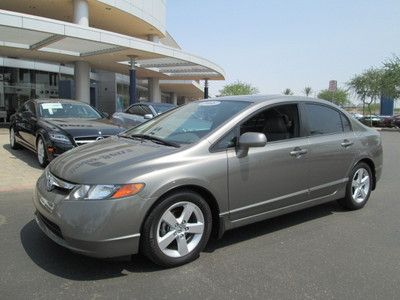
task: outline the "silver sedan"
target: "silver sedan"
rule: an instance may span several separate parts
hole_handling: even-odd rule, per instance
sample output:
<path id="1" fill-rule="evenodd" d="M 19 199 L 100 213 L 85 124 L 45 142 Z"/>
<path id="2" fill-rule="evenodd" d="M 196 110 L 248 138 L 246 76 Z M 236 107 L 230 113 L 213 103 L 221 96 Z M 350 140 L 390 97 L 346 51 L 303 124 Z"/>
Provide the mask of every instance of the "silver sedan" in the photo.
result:
<path id="1" fill-rule="evenodd" d="M 382 144 L 378 132 L 363 125 L 337 106 L 323 100 L 279 95 L 275 96 L 244 96 L 219 98 L 197 101 L 158 116 L 117 136 L 71 150 L 52 161 L 38 181 L 34 199 L 36 222 L 48 237 L 73 251 L 96 257 L 109 257 L 129 255 L 140 251 L 156 263 L 168 267 L 184 264 L 197 258 L 213 233 L 220 238 L 226 230 L 323 203 L 336 200 L 344 207 L 352 210 L 362 208 L 367 202 L 381 175 L 382 169 Z"/>

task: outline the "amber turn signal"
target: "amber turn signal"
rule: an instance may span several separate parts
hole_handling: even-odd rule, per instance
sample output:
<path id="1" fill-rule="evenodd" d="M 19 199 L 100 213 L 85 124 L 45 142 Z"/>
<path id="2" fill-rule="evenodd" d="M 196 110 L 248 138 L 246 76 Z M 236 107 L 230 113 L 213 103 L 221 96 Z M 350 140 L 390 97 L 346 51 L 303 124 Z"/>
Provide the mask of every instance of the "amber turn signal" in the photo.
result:
<path id="1" fill-rule="evenodd" d="M 111 198 L 116 199 L 124 197 L 132 196 L 138 193 L 144 188 L 145 184 L 141 183 L 135 183 L 133 184 L 127 184 L 120 187 L 118 189 L 113 195 Z"/>

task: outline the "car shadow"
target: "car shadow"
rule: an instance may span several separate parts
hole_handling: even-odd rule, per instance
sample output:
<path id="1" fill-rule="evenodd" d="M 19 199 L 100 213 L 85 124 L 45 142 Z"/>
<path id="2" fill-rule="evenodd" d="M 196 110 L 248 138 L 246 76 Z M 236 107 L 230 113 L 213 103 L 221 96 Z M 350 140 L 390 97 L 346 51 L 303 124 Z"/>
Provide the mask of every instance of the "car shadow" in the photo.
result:
<path id="1" fill-rule="evenodd" d="M 130 260 L 119 260 L 113 259 L 108 260 L 91 258 L 78 254 L 72 252 L 58 245 L 43 234 L 33 219 L 23 227 L 20 232 L 20 238 L 24 249 L 33 262 L 46 271 L 53 274 L 66 279 L 82 281 L 97 280 L 126 276 L 130 273 L 145 273 L 159 271 L 164 269 L 156 265 L 140 254 L 132 256 Z M 270 233 L 285 229 L 302 223 L 329 215 L 335 212 L 340 212 L 344 211 L 334 202 L 274 218 L 232 230 L 227 232 L 220 240 L 211 239 L 204 251 L 209 252 L 261 236 Z"/>
<path id="2" fill-rule="evenodd" d="M 40 229 L 33 219 L 23 227 L 20 232 L 20 237 L 24 250 L 36 265 L 48 272 L 63 278 L 81 281 L 98 280 L 125 276 L 131 272 L 151 272 L 161 270 L 162 268 L 154 264 L 142 255 L 133 255 L 130 261 L 130 257 L 122 259 L 99 259 L 88 257 L 72 252 L 49 239 Z"/>
<path id="3" fill-rule="evenodd" d="M 3 149 L 7 151 L 10 155 L 8 158 L 11 159 L 18 159 L 22 161 L 31 167 L 39 170 L 43 170 L 42 169 L 36 160 L 36 158 L 35 154 L 31 151 L 27 149 L 23 148 L 17 150 L 13 150 L 9 144 L 3 144 Z"/>

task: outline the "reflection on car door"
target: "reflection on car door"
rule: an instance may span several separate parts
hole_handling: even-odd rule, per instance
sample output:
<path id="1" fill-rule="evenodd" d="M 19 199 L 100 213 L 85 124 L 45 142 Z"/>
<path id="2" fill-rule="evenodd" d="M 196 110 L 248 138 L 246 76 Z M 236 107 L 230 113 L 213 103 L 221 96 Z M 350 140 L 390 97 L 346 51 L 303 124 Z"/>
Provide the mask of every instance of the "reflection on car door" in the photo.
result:
<path id="1" fill-rule="evenodd" d="M 355 136 L 351 128 L 350 123 L 346 116 L 339 111 L 325 105 L 316 103 L 308 103 L 303 106 L 309 130 L 309 139 L 310 143 L 308 156 L 309 164 L 309 174 L 310 194 L 311 198 L 315 198 L 330 195 L 336 193 L 347 184 L 349 174 L 354 162 L 356 155 L 353 145 Z"/>
<path id="2" fill-rule="evenodd" d="M 265 147 L 257 148 L 250 148 L 247 156 L 241 158 L 237 157 L 235 149 L 227 150 L 228 162 L 228 177 L 230 217 L 234 222 L 292 205 L 308 200 L 308 176 L 307 159 L 308 139 L 302 135 L 297 104 L 291 104 L 278 106 L 261 111 L 241 125 L 241 134 L 249 131 L 266 133 L 267 143 Z"/>

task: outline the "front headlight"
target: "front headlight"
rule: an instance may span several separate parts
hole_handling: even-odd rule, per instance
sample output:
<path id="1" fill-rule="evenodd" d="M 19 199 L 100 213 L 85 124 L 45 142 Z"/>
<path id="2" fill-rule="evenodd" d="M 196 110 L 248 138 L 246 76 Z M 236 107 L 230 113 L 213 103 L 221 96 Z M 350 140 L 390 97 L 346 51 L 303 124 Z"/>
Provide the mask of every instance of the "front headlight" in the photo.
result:
<path id="1" fill-rule="evenodd" d="M 65 135 L 60 133 L 56 133 L 52 132 L 53 133 L 49 133 L 49 135 L 50 139 L 56 141 L 66 143 L 71 143 L 70 139 Z"/>
<path id="2" fill-rule="evenodd" d="M 110 198 L 111 199 L 116 199 L 125 197 L 132 196 L 138 193 L 146 186 L 142 183 L 134 183 L 136 184 L 116 185 L 80 185 L 73 189 L 69 197 L 74 200 L 98 200 Z"/>

